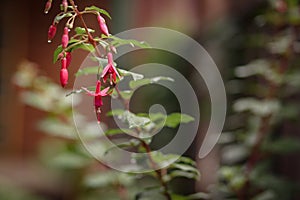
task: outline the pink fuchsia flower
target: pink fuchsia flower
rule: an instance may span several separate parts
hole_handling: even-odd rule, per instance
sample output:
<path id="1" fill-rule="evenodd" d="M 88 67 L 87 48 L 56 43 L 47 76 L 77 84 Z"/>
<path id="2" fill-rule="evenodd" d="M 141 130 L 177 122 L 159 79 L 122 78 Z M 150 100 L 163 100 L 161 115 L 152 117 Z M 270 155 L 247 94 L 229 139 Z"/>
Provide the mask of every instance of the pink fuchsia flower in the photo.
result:
<path id="1" fill-rule="evenodd" d="M 64 58 L 61 60 L 61 64 L 60 77 L 61 86 L 64 87 L 65 87 L 65 86 L 68 82 L 68 72 L 66 68 L 67 68 L 67 60 L 68 59 Z"/>
<path id="2" fill-rule="evenodd" d="M 95 92 L 90 91 L 86 88 L 81 88 L 87 92 L 87 94 L 94 97 L 94 106 L 98 123 L 100 123 L 101 106 L 103 106 L 103 104 L 102 97 L 108 95 L 108 93 L 109 87 L 105 88 L 106 89 L 101 90 L 101 84 L 100 80 L 97 80 L 96 85 L 96 87 Z"/>
<path id="3" fill-rule="evenodd" d="M 52 0 L 48 0 L 45 6 L 44 13 L 47 14 L 51 8 L 52 4 Z"/>
<path id="4" fill-rule="evenodd" d="M 109 36 L 109 32 L 104 18 L 98 13 L 97 18 L 98 23 L 100 27 L 100 29 L 104 35 L 105 34 L 107 36 Z"/>
<path id="5" fill-rule="evenodd" d="M 49 27 L 48 34 L 48 42 L 50 43 L 55 36 L 56 34 L 57 28 L 55 24 L 53 24 Z"/>
<path id="6" fill-rule="evenodd" d="M 64 31 L 62 38 L 62 47 L 65 49 L 67 47 L 69 40 L 69 38 L 68 34 L 69 30 L 67 26 L 66 28 L 65 26 Z"/>
<path id="7" fill-rule="evenodd" d="M 109 76 L 110 80 L 110 84 L 116 83 L 117 79 L 116 80 L 117 76 L 120 80 L 120 76 L 118 72 L 114 66 L 113 63 L 113 56 L 111 52 L 110 51 L 107 55 L 108 60 L 108 64 L 104 69 L 102 73 L 102 74 L 101 78 L 102 77 L 104 82 L 104 84 Z"/>

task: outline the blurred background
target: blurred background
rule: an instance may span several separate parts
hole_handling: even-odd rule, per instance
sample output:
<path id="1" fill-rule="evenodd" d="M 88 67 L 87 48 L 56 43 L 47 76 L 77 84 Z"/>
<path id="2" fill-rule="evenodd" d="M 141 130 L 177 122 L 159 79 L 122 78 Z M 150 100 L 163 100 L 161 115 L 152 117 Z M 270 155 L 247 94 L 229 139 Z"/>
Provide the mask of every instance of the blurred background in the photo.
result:
<path id="1" fill-rule="evenodd" d="M 270 127 L 267 132 L 273 132 L 271 140 L 283 137 L 291 137 L 292 139 L 270 145 L 266 154 L 272 158 L 265 169 L 272 174 L 272 178 L 262 180 L 262 184 L 256 187 L 268 191 L 274 191 L 266 189 L 268 184 L 278 184 L 279 189 L 285 189 L 281 194 L 267 193 L 267 199 L 298 199 L 300 174 L 299 149 L 299 82 L 297 78 L 299 68 L 297 56 L 299 49 L 298 39 L 299 9 L 297 1 L 287 1 L 293 11 L 284 11 L 284 5 L 278 5 L 277 1 L 251 0 L 236 1 L 232 0 L 166 0 L 162 1 L 154 0 L 143 1 L 137 0 L 104 0 L 100 1 L 86 0 L 77 2 L 79 9 L 94 4 L 109 11 L 114 20 L 107 22 L 112 34 L 133 28 L 146 26 L 163 27 L 177 30 L 193 38 L 205 47 L 221 71 L 227 91 L 228 103 L 228 114 L 221 143 L 204 159 L 197 159 L 197 153 L 210 116 L 209 97 L 201 77 L 195 77 L 191 66 L 172 55 L 163 55 L 155 60 L 173 66 L 190 80 L 198 96 L 201 105 L 201 123 L 198 138 L 185 154 L 197 160 L 201 175 L 200 181 L 179 180 L 173 184 L 173 189 L 182 194 L 189 194 L 194 192 L 223 193 L 212 199 L 256 199 L 238 197 L 234 193 L 236 187 L 242 191 L 241 180 L 227 180 L 230 173 L 236 174 L 240 173 L 235 166 L 245 164 L 250 153 L 241 154 L 245 150 L 244 146 L 249 146 L 247 133 L 260 132 L 260 128 L 254 129 L 265 118 L 255 112 L 252 118 L 249 113 L 235 113 L 258 107 L 257 110 L 269 109 L 256 102 L 251 108 L 253 101 L 243 101 L 240 106 L 234 104 L 240 97 L 257 96 L 259 100 L 268 99 L 269 86 L 275 85 L 271 99 L 279 100 L 285 109 L 280 110 L 280 116 L 268 123 Z M 0 199 L 93 199 L 93 195 L 82 198 L 82 194 L 90 190 L 80 187 L 82 176 L 85 170 L 97 171 L 103 168 L 100 164 L 82 169 L 81 163 L 89 161 L 86 154 L 81 158 L 74 157 L 69 163 L 65 163 L 65 157 L 56 158 L 50 162 L 45 161 L 59 151 L 67 150 L 72 153 L 85 154 L 69 137 L 62 142 L 59 134 L 44 134 L 52 127 L 48 121 L 41 126 L 38 122 L 50 115 L 62 115 L 53 112 L 50 108 L 39 107 L 34 99 L 21 100 L 20 93 L 28 89 L 45 92 L 45 103 L 56 105 L 51 100 L 56 101 L 64 96 L 64 92 L 56 88 L 55 83 L 59 83 L 59 64 L 52 64 L 52 54 L 61 38 L 56 37 L 51 44 L 47 44 L 47 33 L 61 1 L 53 0 L 53 8 L 46 16 L 43 11 L 46 1 L 41 0 L 7 1 L 0 2 L 1 11 L 0 42 L 1 48 L 0 97 Z M 255 65 L 262 70 L 251 71 L 235 67 L 247 64 L 256 59 L 271 60 L 291 66 L 286 78 L 287 82 L 281 85 L 268 82 L 271 78 L 250 77 L 247 81 L 243 78 L 254 75 L 263 76 L 268 73 L 268 77 L 272 77 L 261 62 Z M 76 72 L 87 53 L 78 51 L 74 53 L 69 74 Z M 40 81 L 40 85 L 46 84 L 45 88 L 29 87 L 14 78 L 20 66 L 24 66 L 17 77 L 29 82 L 35 79 Z M 143 57 L 139 57 L 134 62 L 135 54 L 120 60 L 132 66 L 143 62 Z M 277 49 L 270 53 L 264 50 L 266 42 L 275 42 L 281 40 L 272 46 Z M 284 42 L 291 37 L 295 45 L 291 50 L 286 47 Z M 97 26 L 96 19 L 86 17 L 91 26 Z M 171 101 L 169 110 L 178 110 L 176 102 Z M 71 89 L 75 77 L 71 76 L 67 89 Z M 59 24 L 57 36 L 62 34 L 63 25 Z M 147 59 L 151 60 L 157 54 L 152 52 Z M 284 181 L 279 182 L 275 177 L 283 177 Z M 122 196 L 123 188 L 116 188 Z M 105 118 L 103 122 L 110 124 L 110 120 Z M 232 109 L 233 104 L 237 107 L 242 109 Z M 44 76 L 41 81 L 37 74 Z M 69 109 L 66 105 L 61 111 Z M 280 11 L 289 12 L 288 16 Z M 221 188 L 232 184 L 229 188 Z"/>

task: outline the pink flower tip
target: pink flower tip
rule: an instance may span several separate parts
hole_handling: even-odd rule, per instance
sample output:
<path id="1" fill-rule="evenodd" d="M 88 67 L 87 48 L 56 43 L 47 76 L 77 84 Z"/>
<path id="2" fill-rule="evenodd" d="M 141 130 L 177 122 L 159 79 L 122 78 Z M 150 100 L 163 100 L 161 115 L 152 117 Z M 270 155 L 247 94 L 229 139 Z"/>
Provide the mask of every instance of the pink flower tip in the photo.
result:
<path id="1" fill-rule="evenodd" d="M 107 36 L 109 36 L 109 32 L 104 18 L 99 14 L 97 16 L 97 20 L 100 27 L 100 29 L 104 35 L 105 34 Z"/>
<path id="2" fill-rule="evenodd" d="M 68 3 L 67 0 L 62 0 L 62 5 L 65 13 L 66 12 L 67 12 L 68 7 Z"/>
<path id="3" fill-rule="evenodd" d="M 49 27 L 48 34 L 48 42 L 50 43 L 55 36 L 56 34 L 57 28 L 55 24 L 53 24 Z"/>
<path id="4" fill-rule="evenodd" d="M 64 31 L 62 38 L 62 47 L 65 49 L 67 47 L 69 40 L 69 38 L 68 34 L 69 30 L 67 26 L 66 28 L 65 26 Z"/>
<path id="5" fill-rule="evenodd" d="M 64 87 L 65 87 L 65 86 L 68 82 L 68 72 L 66 68 L 62 68 L 60 71 L 60 78 L 61 86 Z"/>
<path id="6" fill-rule="evenodd" d="M 47 14 L 51 8 L 52 4 L 52 0 L 48 0 L 45 6 L 44 13 Z"/>

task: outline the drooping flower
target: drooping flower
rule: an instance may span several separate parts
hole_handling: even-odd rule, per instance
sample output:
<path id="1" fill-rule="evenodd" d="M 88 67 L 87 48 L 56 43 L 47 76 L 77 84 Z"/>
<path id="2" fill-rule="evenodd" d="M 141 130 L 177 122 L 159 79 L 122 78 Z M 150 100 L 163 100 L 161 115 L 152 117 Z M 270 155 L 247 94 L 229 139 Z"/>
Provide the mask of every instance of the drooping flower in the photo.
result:
<path id="1" fill-rule="evenodd" d="M 65 87 L 65 86 L 68 82 L 68 72 L 66 68 L 67 68 L 67 60 L 68 59 L 64 58 L 61 60 L 61 64 L 60 77 L 61 86 L 64 87 Z"/>
<path id="2" fill-rule="evenodd" d="M 69 38 L 68 34 L 69 30 L 67 26 L 66 28 L 65 26 L 64 31 L 62 38 L 62 47 L 65 49 L 67 47 L 69 40 Z"/>
<path id="3" fill-rule="evenodd" d="M 100 27 L 100 29 L 104 35 L 105 34 L 107 36 L 109 36 L 109 32 L 104 18 L 98 13 L 97 18 L 98 23 Z"/>
<path id="4" fill-rule="evenodd" d="M 101 76 L 103 78 L 103 82 L 105 83 L 108 77 L 110 79 L 110 83 L 112 86 L 113 82 L 115 84 L 117 80 L 117 77 L 120 78 L 120 76 L 118 72 L 114 66 L 113 61 L 113 56 L 111 52 L 110 51 L 107 55 L 108 60 L 108 64 L 107 65 L 104 69 Z"/>
<path id="5" fill-rule="evenodd" d="M 45 6 L 44 13 L 47 14 L 51 8 L 52 4 L 52 0 L 48 0 Z"/>
<path id="6" fill-rule="evenodd" d="M 100 123 L 101 106 L 103 106 L 103 104 L 102 97 L 108 95 L 108 93 L 109 87 L 105 88 L 106 89 L 101 90 L 101 84 L 100 80 L 97 80 L 96 85 L 96 87 L 95 92 L 90 91 L 86 88 L 81 88 L 87 92 L 87 94 L 94 97 L 94 106 L 97 119 L 98 123 Z"/>
<path id="7" fill-rule="evenodd" d="M 55 36 L 56 34 L 57 28 L 55 24 L 54 23 L 49 27 L 48 34 L 48 42 L 50 43 Z"/>

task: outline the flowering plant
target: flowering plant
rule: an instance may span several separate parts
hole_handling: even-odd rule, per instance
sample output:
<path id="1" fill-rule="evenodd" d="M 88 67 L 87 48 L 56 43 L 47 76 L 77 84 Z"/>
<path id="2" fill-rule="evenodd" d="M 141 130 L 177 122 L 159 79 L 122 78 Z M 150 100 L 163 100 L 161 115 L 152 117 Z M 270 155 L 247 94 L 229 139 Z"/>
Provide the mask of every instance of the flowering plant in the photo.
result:
<path id="1" fill-rule="evenodd" d="M 81 12 L 73 0 L 63 0 L 61 3 L 61 11 L 57 14 L 49 28 L 48 33 L 48 42 L 51 42 L 56 35 L 58 24 L 65 22 L 61 43 L 54 52 L 53 62 L 61 61 L 60 80 L 61 87 L 65 87 L 68 83 L 69 74 L 68 69 L 72 63 L 72 53 L 77 49 L 82 49 L 88 51 L 91 55 L 92 59 L 98 61 L 98 66 L 94 67 L 86 67 L 77 71 L 76 76 L 94 75 L 96 84 L 95 88 L 92 86 L 86 87 L 82 86 L 69 93 L 69 95 L 82 94 L 86 94 L 94 98 L 94 109 L 98 123 L 100 123 L 103 114 L 100 108 L 105 106 L 102 100 L 103 97 L 109 97 L 119 99 L 123 102 L 124 109 L 114 110 L 109 111 L 107 116 L 116 116 L 129 126 L 129 129 L 108 129 L 103 133 L 116 143 L 116 147 L 126 149 L 134 149 L 139 153 L 146 154 L 147 160 L 146 167 L 151 169 L 144 172 L 144 176 L 152 176 L 156 178 L 160 186 L 156 187 L 146 188 L 145 191 L 139 191 L 135 196 L 136 199 L 141 199 L 150 194 L 156 197 L 167 199 L 183 199 L 184 197 L 176 194 L 170 190 L 170 182 L 177 177 L 182 177 L 196 179 L 200 177 L 195 163 L 191 158 L 170 154 L 162 154 L 151 149 L 151 143 L 154 136 L 154 132 L 164 127 L 176 128 L 182 123 L 188 123 L 194 121 L 193 117 L 186 114 L 176 113 L 172 113 L 168 115 L 161 113 L 155 113 L 151 117 L 144 113 L 134 113 L 129 110 L 129 100 L 133 93 L 141 86 L 162 81 L 175 81 L 168 77 L 162 77 L 146 78 L 141 74 L 134 73 L 117 67 L 113 60 L 114 54 L 117 54 L 117 48 L 124 45 L 137 46 L 143 48 L 149 48 L 148 43 L 131 40 L 127 40 L 111 35 L 108 27 L 105 18 L 111 18 L 108 12 L 95 6 L 87 7 Z M 96 18 L 101 32 L 100 37 L 97 33 L 96 29 L 89 27 L 83 17 L 87 14 L 93 14 Z M 129 82 L 130 90 L 120 90 L 118 86 L 125 76 L 130 76 L 134 79 Z M 52 4 L 52 0 L 48 0 L 45 7 L 45 13 L 49 12 Z M 142 159 L 138 157 L 131 157 L 131 163 L 139 163 Z M 126 138 L 127 142 L 118 143 L 119 138 Z M 75 20 L 79 20 L 82 26 L 75 26 Z M 114 148 L 108 148 L 104 152 L 105 155 Z M 74 30 L 74 34 L 70 33 Z"/>

